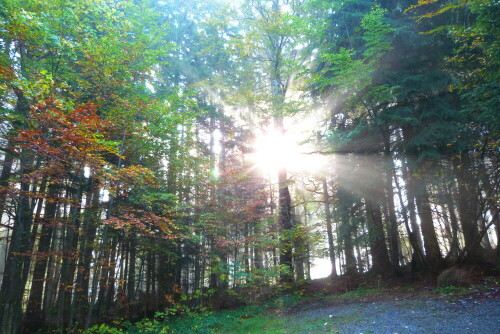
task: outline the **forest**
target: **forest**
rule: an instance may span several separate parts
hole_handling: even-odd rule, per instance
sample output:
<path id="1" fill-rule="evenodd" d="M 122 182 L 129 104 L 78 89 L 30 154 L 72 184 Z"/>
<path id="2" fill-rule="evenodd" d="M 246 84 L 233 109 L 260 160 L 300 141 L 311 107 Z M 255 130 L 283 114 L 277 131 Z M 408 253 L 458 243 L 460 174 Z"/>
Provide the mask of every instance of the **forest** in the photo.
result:
<path id="1" fill-rule="evenodd" d="M 0 0 L 0 333 L 76 333 L 120 318 L 135 322 L 177 305 L 229 308 L 243 301 L 254 303 L 273 289 L 300 286 L 320 276 L 353 289 L 357 281 L 395 277 L 434 278 L 447 268 L 472 264 L 498 271 L 500 267 L 500 220 L 499 213 L 500 161 L 500 2 L 491 0 L 64 0 Z"/>

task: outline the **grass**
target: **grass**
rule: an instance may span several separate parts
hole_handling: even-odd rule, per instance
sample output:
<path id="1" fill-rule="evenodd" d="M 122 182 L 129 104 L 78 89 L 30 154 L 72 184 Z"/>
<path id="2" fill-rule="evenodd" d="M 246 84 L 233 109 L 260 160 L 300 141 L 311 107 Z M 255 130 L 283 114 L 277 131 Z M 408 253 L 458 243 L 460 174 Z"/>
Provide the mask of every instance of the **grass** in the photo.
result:
<path id="1" fill-rule="evenodd" d="M 440 287 L 435 289 L 434 292 L 439 294 L 454 295 L 466 295 L 471 293 L 471 289 L 470 288 L 458 287 L 451 285 L 450 286 Z"/>
<path id="2" fill-rule="evenodd" d="M 254 334 L 263 333 L 276 334 L 287 333 L 286 328 L 288 323 L 288 319 L 281 317 L 275 317 L 267 315 L 263 316 L 256 315 L 255 317 L 247 319 L 243 319 L 229 326 L 226 326 L 215 333 L 224 334 L 238 333 L 245 334 Z"/>
<path id="3" fill-rule="evenodd" d="M 345 300 L 356 299 L 358 300 L 362 298 L 366 298 L 370 297 L 379 296 L 384 294 L 387 292 L 384 290 L 372 288 L 358 288 L 360 289 L 353 290 L 340 295 L 334 295 L 329 297 L 332 298 L 341 300 Z"/>
<path id="4" fill-rule="evenodd" d="M 323 333 L 332 333 L 331 321 L 326 317 L 319 317 L 311 319 L 295 319 L 293 315 L 283 313 L 298 304 L 311 299 L 295 294 L 276 298 L 262 305 L 255 305 L 243 307 L 234 310 L 214 311 L 200 313 L 188 312 L 181 316 L 166 317 L 168 319 L 145 319 L 135 324 L 125 323 L 116 323 L 111 326 L 104 324 L 95 326 L 87 333 L 98 334 L 116 334 L 120 333 L 137 334 L 169 333 L 182 334 L 255 334 L 259 333 L 274 334 L 302 333 L 306 332 Z"/>
<path id="5" fill-rule="evenodd" d="M 342 301 L 352 300 L 379 295 L 381 292 L 375 289 L 359 289 L 342 295 L 323 297 L 304 297 L 296 294 L 277 298 L 261 306 L 245 307 L 235 310 L 215 312 L 206 315 L 202 322 L 208 330 L 207 333 L 220 334 L 257 334 L 264 333 L 268 334 L 319 333 L 338 333 L 338 325 L 353 322 L 360 320 L 359 315 L 355 312 L 341 316 L 337 316 L 333 319 L 326 315 L 318 315 L 298 317 L 291 310 L 298 306 L 321 301 L 328 301 L 334 299 Z M 191 328 L 191 331 L 181 332 L 174 333 L 200 333 Z"/>
<path id="6" fill-rule="evenodd" d="M 125 323 L 116 323 L 112 326 L 104 325 L 98 325 L 88 332 L 94 334 L 116 334 L 120 333 L 137 334 L 169 333 L 176 334 L 251 334 L 264 333 L 268 334 L 319 333 L 338 333 L 338 325 L 354 322 L 360 320 L 356 312 L 331 318 L 327 315 L 320 315 L 298 316 L 294 309 L 306 307 L 310 304 L 336 302 L 344 302 L 379 296 L 387 293 L 383 290 L 362 288 L 341 295 L 329 296 L 306 297 L 296 293 L 281 296 L 260 305 L 251 305 L 232 310 L 218 311 L 209 311 L 198 313 L 185 310 L 184 315 L 158 317 L 154 319 L 145 319 L 135 324 Z"/>
<path id="7" fill-rule="evenodd" d="M 335 333 L 336 325 L 331 322 L 333 321 L 326 316 L 311 318 L 295 318 L 291 315 L 282 315 L 278 316 L 266 315 L 260 315 L 253 318 L 240 320 L 240 322 L 213 333 L 222 334 L 232 334 L 236 333 L 241 334 L 258 334 L 262 333 L 271 334 L 282 334 L 305 333 Z"/>

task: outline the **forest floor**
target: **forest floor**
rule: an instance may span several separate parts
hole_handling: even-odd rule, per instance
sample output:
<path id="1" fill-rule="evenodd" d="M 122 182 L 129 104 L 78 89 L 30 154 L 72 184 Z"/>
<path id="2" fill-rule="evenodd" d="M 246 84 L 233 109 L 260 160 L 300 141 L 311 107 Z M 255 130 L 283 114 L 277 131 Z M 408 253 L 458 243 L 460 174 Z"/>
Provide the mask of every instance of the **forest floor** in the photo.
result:
<path id="1" fill-rule="evenodd" d="M 327 296 L 305 300 L 290 308 L 273 307 L 267 310 L 262 314 L 244 319 L 224 330 L 214 333 L 235 333 L 240 334 L 263 333 L 269 334 L 288 333 L 300 334 L 315 333 L 364 334 L 373 333 L 380 334 L 431 333 L 448 334 L 500 334 L 500 284 L 489 284 L 467 288 L 450 287 L 435 289 L 424 287 L 401 287 L 393 289 L 360 289 L 341 295 Z"/>
<path id="2" fill-rule="evenodd" d="M 463 334 L 489 333 L 496 334 L 500 333 L 500 287 L 492 287 L 487 289 L 475 291 L 470 294 L 451 289 L 436 293 L 427 293 L 423 295 L 416 295 L 405 293 L 390 293 L 368 296 L 361 300 L 354 298 L 350 298 L 327 304 L 319 302 L 297 307 L 283 315 L 288 321 L 283 333 L 372 333 L 389 334 L 418 333 Z"/>
<path id="3" fill-rule="evenodd" d="M 427 334 L 500 334 L 500 281 L 497 276 L 465 288 L 449 286 L 437 289 L 433 284 L 420 283 L 400 284 L 393 282 L 382 282 L 387 287 L 363 287 L 344 293 L 332 293 L 329 280 L 313 280 L 305 289 L 282 295 L 261 304 L 256 302 L 244 307 L 228 310 L 193 313 L 158 321 L 144 320 L 121 330 L 98 326 L 88 333 L 129 333 L 222 334 L 305 334 L 326 333 L 349 334 L 408 334 L 412 333 Z"/>

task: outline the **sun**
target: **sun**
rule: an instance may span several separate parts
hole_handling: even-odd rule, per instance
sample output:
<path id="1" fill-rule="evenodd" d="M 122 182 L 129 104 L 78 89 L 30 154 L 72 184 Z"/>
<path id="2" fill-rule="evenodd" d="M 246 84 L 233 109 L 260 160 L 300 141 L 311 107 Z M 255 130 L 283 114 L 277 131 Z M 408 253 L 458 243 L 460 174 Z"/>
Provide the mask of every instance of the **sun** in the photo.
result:
<path id="1" fill-rule="evenodd" d="M 285 169 L 292 172 L 314 172 L 318 166 L 315 156 L 306 152 L 306 145 L 299 144 L 304 140 L 297 135 L 291 132 L 285 131 L 281 131 L 274 129 L 270 129 L 260 134 L 256 139 L 253 145 L 255 151 L 252 155 L 252 159 L 256 167 L 264 174 L 277 174 L 280 170 Z"/>
<path id="2" fill-rule="evenodd" d="M 254 146 L 255 153 L 253 157 L 256 165 L 263 173 L 276 173 L 281 169 L 289 167 L 293 161 L 291 161 L 296 152 L 296 145 L 286 136 L 286 132 L 272 129 L 266 132 L 257 137 Z"/>

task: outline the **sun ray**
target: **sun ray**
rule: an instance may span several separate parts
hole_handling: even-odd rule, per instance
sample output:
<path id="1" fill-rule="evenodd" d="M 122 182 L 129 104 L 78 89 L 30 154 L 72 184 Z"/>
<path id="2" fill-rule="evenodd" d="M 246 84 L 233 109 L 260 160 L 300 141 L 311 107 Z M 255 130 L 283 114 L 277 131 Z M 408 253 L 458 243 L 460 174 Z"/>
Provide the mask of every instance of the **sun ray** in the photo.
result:
<path id="1" fill-rule="evenodd" d="M 279 170 L 284 168 L 292 173 L 296 172 L 307 173 L 314 173 L 323 166 L 322 157 L 318 154 L 310 153 L 315 150 L 304 143 L 303 138 L 291 131 L 281 131 L 271 128 L 258 135 L 253 145 L 254 153 L 250 156 L 255 165 L 262 173 L 272 175 L 277 174 Z"/>

